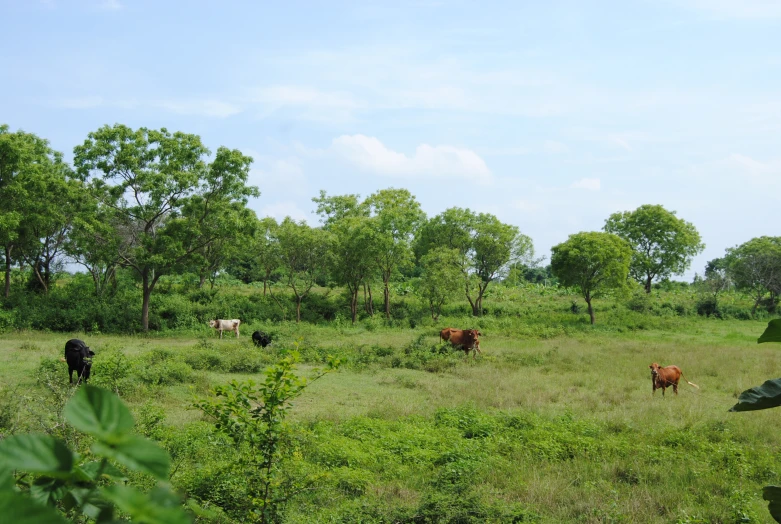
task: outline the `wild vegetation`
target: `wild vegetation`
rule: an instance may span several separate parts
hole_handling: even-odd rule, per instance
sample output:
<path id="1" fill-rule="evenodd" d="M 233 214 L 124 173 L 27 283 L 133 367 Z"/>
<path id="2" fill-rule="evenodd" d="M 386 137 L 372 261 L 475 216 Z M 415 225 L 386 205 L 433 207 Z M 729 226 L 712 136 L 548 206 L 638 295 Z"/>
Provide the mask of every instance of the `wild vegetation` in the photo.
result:
<path id="1" fill-rule="evenodd" d="M 9 509 L 15 485 L 32 514 L 46 506 L 71 519 L 107 521 L 128 516 L 141 523 L 183 518 L 216 522 L 767 522 L 761 490 L 781 472 L 777 426 L 769 413 L 738 419 L 726 412 L 741 392 L 777 373 L 780 362 L 773 348 L 755 344 L 767 321 L 776 315 L 781 286 L 780 237 L 752 238 L 710 262 L 692 284 L 668 280 L 686 271 L 703 244 L 694 226 L 658 205 L 608 216 L 603 232 L 578 232 L 554 248 L 549 266 L 535 256 L 531 238 L 492 215 L 455 207 L 428 218 L 408 190 L 391 188 L 366 196 L 321 194 L 314 198 L 321 225 L 256 217 L 246 200 L 259 192 L 245 184 L 251 158 L 224 147 L 212 156 L 196 135 L 115 125 L 94 131 L 75 151 L 73 168 L 37 136 L 0 126 L 0 236 L 5 282 L 0 319 L 0 453 L 16 456 L 22 447 L 53 451 L 43 465 L 24 460 L 9 463 L 17 472 L 0 471 L 0 506 Z M 96 353 L 90 383 L 100 389 L 70 387 L 60 358 L 66 339 L 83 338 Z M 651 397 L 649 363 L 677 364 L 702 388 L 665 399 Z M 443 326 L 481 329 L 483 355 L 473 362 L 436 336 Z M 102 430 L 100 416 L 85 425 L 74 409 L 129 405 L 116 434 Z M 206 321 L 217 318 L 241 318 L 243 337 L 218 340 Z M 252 346 L 249 335 L 256 328 L 271 333 L 274 343 L 264 350 Z M 150 455 L 166 468 L 144 467 L 143 457 Z M 68 263 L 85 267 L 86 273 L 65 272 Z"/>

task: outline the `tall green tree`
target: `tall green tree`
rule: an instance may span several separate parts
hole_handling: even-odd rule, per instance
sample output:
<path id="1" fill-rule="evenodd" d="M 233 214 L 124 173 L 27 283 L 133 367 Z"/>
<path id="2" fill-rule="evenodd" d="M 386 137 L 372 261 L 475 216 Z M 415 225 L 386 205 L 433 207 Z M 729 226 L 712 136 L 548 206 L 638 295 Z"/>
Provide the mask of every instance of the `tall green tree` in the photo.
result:
<path id="1" fill-rule="evenodd" d="M 371 251 L 384 286 L 384 307 L 386 318 L 390 319 L 390 281 L 399 270 L 411 266 L 413 262 L 412 243 L 415 232 L 425 219 L 425 215 L 416 199 L 408 190 L 390 188 L 378 191 L 368 197 L 363 205 L 367 207 L 376 231 L 375 241 Z"/>
<path id="2" fill-rule="evenodd" d="M 764 236 L 752 239 L 739 246 L 727 250 L 726 260 L 727 272 L 737 288 L 750 294 L 754 301 L 752 309 L 752 316 L 756 314 L 756 309 L 765 297 L 769 295 L 771 305 L 775 305 L 781 292 L 781 237 L 772 237 Z"/>
<path id="3" fill-rule="evenodd" d="M 308 295 L 318 279 L 324 277 L 327 272 L 332 237 L 331 233 L 320 228 L 312 228 L 302 221 L 297 222 L 288 217 L 278 227 L 276 232 L 280 260 L 283 273 L 283 280 L 293 293 L 296 300 L 296 322 L 300 322 L 301 316 L 301 304 Z"/>
<path id="4" fill-rule="evenodd" d="M 61 237 L 54 231 L 67 232 L 66 228 L 58 228 L 66 210 L 61 209 L 61 204 L 76 191 L 72 174 L 59 153 L 50 148 L 48 141 L 33 134 L 21 131 L 11 132 L 9 126 L 2 124 L 0 128 L 0 214 L 0 243 L 3 247 L 5 270 L 4 296 L 8 298 L 10 291 L 10 275 L 13 264 L 26 258 L 34 260 L 34 268 L 39 278 L 50 278 L 51 272 L 41 265 L 35 255 L 44 252 L 44 265 L 49 269 L 61 252 Z M 43 243 L 48 249 L 40 248 Z"/>
<path id="5" fill-rule="evenodd" d="M 140 277 L 142 288 L 142 329 L 148 332 L 150 297 L 160 277 L 192 266 L 197 253 L 220 235 L 231 235 L 230 225 L 238 211 L 245 207 L 248 198 L 259 194 L 256 188 L 246 185 L 251 159 L 237 150 L 220 147 L 210 163 L 207 158 L 210 152 L 196 135 L 143 128 L 136 130 L 120 124 L 103 127 L 89 134 L 83 145 L 74 148 L 75 164 L 82 177 L 94 176 L 96 186 L 104 191 L 104 200 L 112 211 L 117 234 L 121 239 L 119 254 L 123 265 L 132 269 Z"/>
<path id="6" fill-rule="evenodd" d="M 371 276 L 375 268 L 372 258 L 365 255 L 375 244 L 376 230 L 370 217 L 355 215 L 344 217 L 330 225 L 329 229 L 334 235 L 331 263 L 331 275 L 335 282 L 346 287 L 350 298 L 350 309 L 352 322 L 355 323 L 357 317 L 358 295 L 363 285 Z"/>
<path id="7" fill-rule="evenodd" d="M 318 197 L 313 197 L 312 200 L 317 206 L 315 213 L 319 215 L 324 229 L 328 229 L 334 224 L 347 217 L 356 216 L 368 216 L 368 210 L 366 206 L 361 205 L 360 199 L 360 195 L 354 194 L 328 196 L 325 190 L 320 190 Z"/>
<path id="8" fill-rule="evenodd" d="M 443 306 L 462 289 L 462 276 L 460 262 L 460 256 L 457 250 L 445 247 L 439 247 L 431 250 L 421 258 L 420 264 L 422 270 L 417 293 L 427 302 L 434 322 L 438 320 Z"/>
<path id="9" fill-rule="evenodd" d="M 445 247 L 456 250 L 459 254 L 464 293 L 476 317 L 482 314 L 482 301 L 489 284 L 493 281 L 506 275 L 512 264 L 530 260 L 533 255 L 533 244 L 529 237 L 522 234 L 516 226 L 502 223 L 493 215 L 485 213 L 476 214 L 467 209 L 451 208 L 427 221 L 421 228 L 415 243 L 415 253 L 420 258 L 434 248 Z"/>
<path id="10" fill-rule="evenodd" d="M 650 293 L 652 282 L 685 272 L 690 266 L 692 258 L 703 250 L 705 246 L 702 242 L 699 233 L 692 224 L 675 216 L 675 211 L 668 211 L 660 205 L 643 205 L 633 211 L 619 212 L 611 215 L 606 221 L 604 231 L 615 234 L 629 242 L 633 250 L 630 275 L 644 286 L 646 293 Z"/>
<path id="11" fill-rule="evenodd" d="M 28 264 L 41 289 L 47 292 L 50 286 L 53 273 L 63 261 L 64 249 L 68 234 L 83 212 L 87 201 L 83 185 L 63 159 L 61 153 L 53 150 L 47 141 L 33 134 L 21 131 L 11 132 L 7 125 L 0 125 L 0 240 L 3 246 L 5 267 L 5 297 L 10 293 L 10 270 L 15 261 L 23 261 Z"/>
<path id="12" fill-rule="evenodd" d="M 552 248 L 551 269 L 562 285 L 578 288 L 587 304 L 591 323 L 595 324 L 595 316 L 592 301 L 611 289 L 623 289 L 626 285 L 632 254 L 632 248 L 626 241 L 613 234 L 600 232 L 582 232 L 568 236 L 568 240 Z"/>
<path id="13" fill-rule="evenodd" d="M 24 218 L 20 225 L 21 257 L 29 266 L 38 284 L 44 293 L 48 293 L 51 286 L 54 273 L 62 267 L 69 237 L 73 231 L 91 220 L 92 207 L 90 201 L 90 195 L 81 180 L 75 179 L 69 166 L 59 160 L 50 165 L 40 165 L 23 176 L 23 184 L 28 195 L 34 196 L 24 207 Z"/>

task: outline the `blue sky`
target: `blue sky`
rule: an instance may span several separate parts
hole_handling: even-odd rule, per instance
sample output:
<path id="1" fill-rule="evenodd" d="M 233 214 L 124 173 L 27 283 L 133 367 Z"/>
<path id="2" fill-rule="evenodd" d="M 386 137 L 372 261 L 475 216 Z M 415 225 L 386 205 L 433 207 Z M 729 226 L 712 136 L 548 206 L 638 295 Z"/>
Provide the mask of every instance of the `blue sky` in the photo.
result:
<path id="1" fill-rule="evenodd" d="M 317 223 L 311 200 L 322 188 L 330 194 L 358 193 L 363 196 L 388 186 L 409 188 L 430 216 L 456 205 L 494 214 L 532 237 L 538 255 L 550 256 L 550 248 L 575 232 L 599 230 L 611 213 L 659 203 L 696 225 L 707 246 L 684 278 L 702 271 L 706 261 L 757 235 L 781 235 L 781 0 L 707 0 L 499 2 L 437 1 L 433 0 L 270 2 L 161 2 L 126 0 L 0 0 L 0 44 L 4 51 L 0 79 L 0 121 L 47 138 L 70 159 L 73 147 L 101 125 L 117 123 L 197 133 L 212 150 L 222 145 L 240 149 L 255 158 L 251 180 L 263 193 L 250 204 L 260 216 L 291 217 Z"/>

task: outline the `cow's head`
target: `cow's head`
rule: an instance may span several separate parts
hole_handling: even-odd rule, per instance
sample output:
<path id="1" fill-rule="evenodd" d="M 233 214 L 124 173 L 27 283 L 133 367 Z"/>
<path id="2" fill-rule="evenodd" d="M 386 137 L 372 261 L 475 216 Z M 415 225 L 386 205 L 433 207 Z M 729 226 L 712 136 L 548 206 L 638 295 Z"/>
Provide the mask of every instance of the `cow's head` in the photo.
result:
<path id="1" fill-rule="evenodd" d="M 658 373 L 660 368 L 659 364 L 654 362 L 649 367 L 651 370 L 652 377 L 654 377 L 659 374 Z"/>
<path id="2" fill-rule="evenodd" d="M 209 321 L 209 325 L 211 328 L 215 328 L 217 325 L 217 321 L 215 320 L 211 320 Z"/>

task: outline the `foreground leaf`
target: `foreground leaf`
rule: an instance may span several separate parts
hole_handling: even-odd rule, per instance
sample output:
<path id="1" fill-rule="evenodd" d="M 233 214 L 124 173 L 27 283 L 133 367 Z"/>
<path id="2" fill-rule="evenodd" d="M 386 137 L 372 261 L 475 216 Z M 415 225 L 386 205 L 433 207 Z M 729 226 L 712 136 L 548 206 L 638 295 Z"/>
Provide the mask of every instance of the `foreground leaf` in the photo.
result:
<path id="1" fill-rule="evenodd" d="M 92 447 L 93 453 L 111 459 L 135 471 L 147 473 L 160 480 L 167 480 L 170 461 L 167 452 L 148 439 L 134 435 L 126 437 L 123 441 L 111 445 L 107 445 L 100 442 L 95 442 Z"/>
<path id="2" fill-rule="evenodd" d="M 47 506 L 39 505 L 23 495 L 11 492 L 2 492 L 0 495 L 0 514 L 4 522 L 19 524 L 39 524 L 43 523 L 52 524 L 67 524 L 67 522 L 54 508 Z"/>
<path id="3" fill-rule="evenodd" d="M 96 437 L 110 443 L 121 441 L 133 428 L 133 419 L 129 410 L 115 394 L 107 390 L 85 384 L 71 399 L 67 404 L 64 411 L 66 420 L 80 431 Z"/>
<path id="4" fill-rule="evenodd" d="M 739 398 L 739 402 L 732 407 L 729 411 L 734 412 L 760 410 L 781 406 L 781 378 L 777 379 L 768 380 L 761 385 L 742 392 Z"/>
<path id="5" fill-rule="evenodd" d="M 781 523 L 781 487 L 777 486 L 766 486 L 763 490 L 763 499 L 769 502 L 768 507 L 770 514 L 777 522 Z"/>
<path id="6" fill-rule="evenodd" d="M 26 472 L 43 473 L 53 476 L 68 476 L 73 466 L 73 454 L 62 441 L 48 435 L 38 434 L 25 434 L 11 436 L 0 441 L 0 462 L 7 468 L 21 470 Z"/>
<path id="7" fill-rule="evenodd" d="M 769 322 L 767 327 L 764 333 L 758 338 L 758 343 L 775 342 L 781 342 L 781 319 L 774 319 Z"/>
<path id="8" fill-rule="evenodd" d="M 189 524 L 191 520 L 182 507 L 178 498 L 171 492 L 159 487 L 154 488 L 149 494 L 145 494 L 129 486 L 114 485 L 104 489 L 102 492 L 106 498 L 112 502 L 123 512 L 129 514 L 133 523 L 152 524 Z"/>

